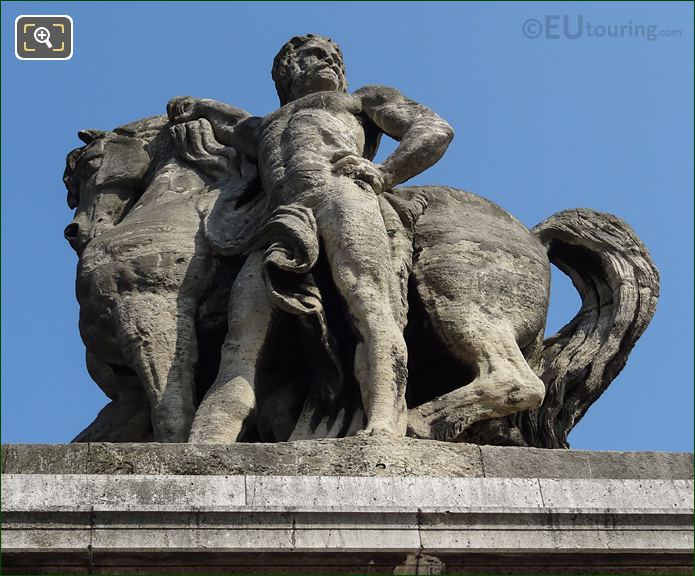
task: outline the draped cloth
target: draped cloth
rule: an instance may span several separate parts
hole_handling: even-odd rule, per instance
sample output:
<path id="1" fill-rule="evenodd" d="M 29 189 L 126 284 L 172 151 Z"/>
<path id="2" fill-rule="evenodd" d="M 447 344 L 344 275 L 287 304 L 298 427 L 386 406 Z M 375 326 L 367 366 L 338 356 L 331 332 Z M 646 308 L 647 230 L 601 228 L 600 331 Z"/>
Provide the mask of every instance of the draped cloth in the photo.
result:
<path id="1" fill-rule="evenodd" d="M 343 389 L 343 375 L 336 342 L 329 330 L 321 293 L 311 272 L 318 261 L 320 249 L 319 235 L 315 218 L 311 209 L 296 204 L 277 207 L 256 234 L 256 243 L 265 246 L 262 271 L 272 305 L 281 310 L 300 318 L 299 325 L 304 333 L 300 335 L 313 377 L 315 391 L 323 402 L 328 413 L 334 414 Z"/>
<path id="2" fill-rule="evenodd" d="M 315 217 L 311 209 L 298 204 L 284 205 L 269 211 L 264 193 L 249 194 L 247 190 L 231 182 L 222 187 L 215 203 L 204 217 L 204 234 L 217 254 L 239 256 L 263 249 L 262 270 L 272 307 L 298 317 L 299 335 L 310 367 L 315 394 L 320 398 L 327 413 L 334 413 L 343 389 L 343 373 L 335 340 L 330 333 L 321 294 L 312 273 L 320 255 L 320 241 Z"/>

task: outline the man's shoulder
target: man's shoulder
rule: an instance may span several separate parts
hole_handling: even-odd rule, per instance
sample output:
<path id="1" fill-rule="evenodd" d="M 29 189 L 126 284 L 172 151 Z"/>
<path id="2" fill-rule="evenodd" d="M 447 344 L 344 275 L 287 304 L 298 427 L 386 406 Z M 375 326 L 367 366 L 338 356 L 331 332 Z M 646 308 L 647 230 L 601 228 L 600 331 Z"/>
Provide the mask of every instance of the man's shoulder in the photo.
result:
<path id="1" fill-rule="evenodd" d="M 381 85 L 371 84 L 360 88 L 352 93 L 355 96 L 361 98 L 364 103 L 368 103 L 374 105 L 384 104 L 390 101 L 401 99 L 403 96 L 398 90 L 392 87 Z"/>

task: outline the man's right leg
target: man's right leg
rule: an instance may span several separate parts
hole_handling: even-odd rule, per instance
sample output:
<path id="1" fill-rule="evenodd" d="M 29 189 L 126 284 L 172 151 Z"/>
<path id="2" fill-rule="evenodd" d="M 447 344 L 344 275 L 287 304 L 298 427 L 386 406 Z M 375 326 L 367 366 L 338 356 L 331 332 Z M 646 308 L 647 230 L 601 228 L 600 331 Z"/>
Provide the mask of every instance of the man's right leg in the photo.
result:
<path id="1" fill-rule="evenodd" d="M 261 353 L 272 323 L 273 315 L 261 269 L 263 251 L 250 254 L 235 281 L 230 294 L 228 312 L 228 333 L 222 348 L 220 366 L 217 377 L 197 411 L 192 427 L 189 443 L 232 443 L 237 441 L 245 428 L 253 424 L 256 413 L 256 372 Z"/>

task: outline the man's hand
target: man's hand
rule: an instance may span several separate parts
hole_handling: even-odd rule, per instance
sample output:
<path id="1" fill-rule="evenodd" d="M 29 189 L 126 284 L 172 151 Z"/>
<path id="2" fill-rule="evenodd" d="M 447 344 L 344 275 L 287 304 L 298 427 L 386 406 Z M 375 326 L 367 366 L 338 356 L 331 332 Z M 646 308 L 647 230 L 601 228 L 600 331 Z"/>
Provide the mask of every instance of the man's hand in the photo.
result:
<path id="1" fill-rule="evenodd" d="M 202 119 L 207 120 L 213 128 L 214 140 L 226 146 L 235 146 L 255 158 L 256 150 L 256 143 L 255 138 L 249 139 L 246 133 L 248 129 L 242 129 L 240 135 L 236 134 L 237 129 L 242 121 L 251 120 L 251 115 L 244 110 L 210 99 L 202 99 L 186 96 L 172 98 L 167 105 L 167 113 L 171 124 L 176 125 Z"/>
<path id="2" fill-rule="evenodd" d="M 385 190 L 390 189 L 390 182 L 388 176 L 381 167 L 364 158 L 354 155 L 349 155 L 341 158 L 334 162 L 332 169 L 333 174 L 346 176 L 354 180 L 361 186 L 369 186 L 376 194 L 380 194 Z"/>
<path id="3" fill-rule="evenodd" d="M 389 176 L 388 188 L 398 185 L 417 175 L 434 164 L 442 157 L 453 137 L 453 130 L 449 124 L 428 108 L 407 98 L 395 89 L 383 86 L 367 86 L 354 92 L 353 96 L 361 100 L 363 113 L 367 115 L 381 131 L 399 142 L 399 146 L 384 160 L 382 168 Z"/>
<path id="4" fill-rule="evenodd" d="M 210 123 L 202 118 L 171 126 L 171 132 L 176 144 L 178 153 L 181 158 L 199 168 L 202 172 L 215 179 L 221 179 L 225 176 L 229 176 L 231 171 L 236 171 L 235 162 L 237 155 L 234 148 L 222 145 L 216 140 Z"/>

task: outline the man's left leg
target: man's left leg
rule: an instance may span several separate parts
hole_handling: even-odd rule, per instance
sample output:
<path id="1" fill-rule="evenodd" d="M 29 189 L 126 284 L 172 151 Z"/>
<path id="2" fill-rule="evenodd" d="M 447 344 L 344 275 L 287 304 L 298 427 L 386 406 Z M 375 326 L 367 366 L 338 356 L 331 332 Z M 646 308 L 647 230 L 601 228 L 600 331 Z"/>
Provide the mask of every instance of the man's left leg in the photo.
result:
<path id="1" fill-rule="evenodd" d="M 377 197 L 371 190 L 366 190 L 347 177 L 336 177 L 322 193 L 322 200 L 315 209 L 316 218 L 336 286 L 346 303 L 350 317 L 358 334 L 358 342 L 355 355 L 355 375 L 359 383 L 367 421 L 365 432 L 370 434 L 383 433 L 401 436 L 405 435 L 407 423 L 407 409 L 405 401 L 405 389 L 407 382 L 407 350 L 402 332 L 391 305 L 390 284 L 393 271 L 390 245 Z"/>

